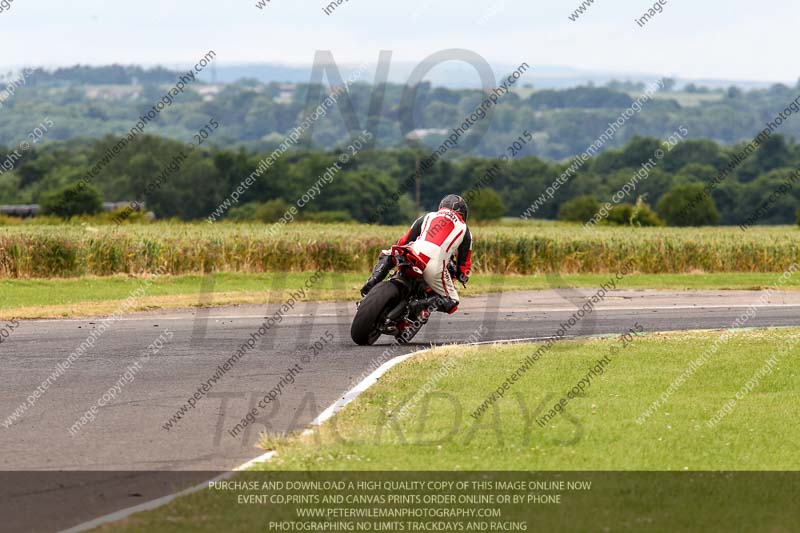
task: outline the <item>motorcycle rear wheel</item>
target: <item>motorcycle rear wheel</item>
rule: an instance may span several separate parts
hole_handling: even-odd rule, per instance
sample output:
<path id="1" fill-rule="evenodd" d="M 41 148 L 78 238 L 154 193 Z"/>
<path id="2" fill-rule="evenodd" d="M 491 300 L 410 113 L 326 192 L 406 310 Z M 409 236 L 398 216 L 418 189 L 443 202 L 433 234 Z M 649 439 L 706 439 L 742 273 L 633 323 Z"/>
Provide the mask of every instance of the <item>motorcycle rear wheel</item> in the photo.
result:
<path id="1" fill-rule="evenodd" d="M 351 338 L 356 344 L 365 346 L 374 344 L 381 335 L 379 328 L 385 319 L 386 315 L 397 302 L 401 290 L 393 283 L 385 280 L 374 287 L 361 302 L 351 325 Z"/>

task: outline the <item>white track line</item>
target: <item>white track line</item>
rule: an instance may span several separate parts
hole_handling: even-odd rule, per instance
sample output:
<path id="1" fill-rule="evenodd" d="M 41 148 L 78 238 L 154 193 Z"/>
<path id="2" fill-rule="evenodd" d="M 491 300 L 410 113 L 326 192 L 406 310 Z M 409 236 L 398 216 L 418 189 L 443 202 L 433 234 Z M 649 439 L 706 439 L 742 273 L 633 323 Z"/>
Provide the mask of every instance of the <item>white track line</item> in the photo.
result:
<path id="1" fill-rule="evenodd" d="M 385 362 L 339 399 L 323 411 L 309 424 L 313 426 L 319 426 L 332 417 L 345 406 L 351 402 L 373 385 L 385 374 L 392 368 L 398 364 L 410 358 L 423 353 L 429 352 L 432 348 L 427 348 L 399 356 Z"/>
<path id="2" fill-rule="evenodd" d="M 255 465 L 269 461 L 274 455 L 275 451 L 270 451 L 264 454 L 212 479 L 173 494 L 105 515 L 63 531 L 60 533 L 76 533 L 92 529 L 104 524 L 120 520 L 133 514 L 154 509 L 171 502 L 177 498 L 194 493 L 207 488 L 211 482 L 227 479 L 239 471 L 245 470 Z M 331 418 L 340 410 L 377 382 L 385 373 L 398 364 L 414 356 L 430 351 L 430 348 L 421 350 L 393 358 L 384 363 L 339 399 L 323 411 L 309 425 L 318 426 Z"/>
<path id="3" fill-rule="evenodd" d="M 88 530 L 104 524 L 120 520 L 136 513 L 151 510 L 169 503 L 177 498 L 208 488 L 209 483 L 229 478 L 239 471 L 245 470 L 258 464 L 267 462 L 276 454 L 273 450 L 262 455 L 210 480 L 204 482 L 174 494 L 169 495 L 103 516 L 61 532 L 62 533 L 76 533 Z M 335 402 L 322 411 L 309 425 L 318 427 L 331 418 L 343 408 L 372 386 L 393 367 L 411 358 L 432 350 L 434 348 L 427 348 L 392 358 L 385 362 Z M 509 344 L 547 340 L 555 337 L 531 337 L 525 338 L 457 344 L 461 346 L 473 346 L 491 344 Z M 302 434 L 308 434 L 314 431 L 308 427 Z"/>
<path id="4" fill-rule="evenodd" d="M 601 311 L 635 311 L 658 310 L 692 310 L 717 309 L 778 308 L 785 308 L 800 307 L 800 302 L 787 304 L 782 303 L 755 305 L 747 304 L 713 304 L 658 306 L 599 306 L 594 309 Z M 131 317 L 114 319 L 114 322 L 160 321 L 167 321 L 188 320 L 187 316 L 153 316 L 149 317 Z M 522 312 L 526 313 L 535 312 L 541 313 L 554 312 L 574 312 L 580 307 L 566 308 L 551 308 L 543 307 L 537 309 L 525 308 L 509 309 L 504 312 L 511 314 Z M 40 319 L 24 319 L 21 321 L 42 323 L 49 322 L 98 322 L 108 317 L 101 316 L 90 318 Z M 270 316 L 256 315 L 233 315 L 231 316 L 222 316 L 200 317 L 204 319 L 215 320 L 248 319 L 266 319 Z M 299 314 L 283 315 L 284 319 L 289 318 L 332 317 L 343 316 L 336 313 L 319 313 L 315 314 Z M 462 308 L 462 311 L 470 312 L 468 308 Z"/>
<path id="5" fill-rule="evenodd" d="M 41 323 L 52 322 L 99 322 L 108 317 L 107 315 L 100 315 L 96 317 L 84 318 L 44 319 L 20 319 L 20 321 Z M 117 318 L 112 321 L 117 322 L 155 321 L 159 320 L 165 321 L 174 320 L 186 320 L 190 318 L 189 316 L 145 316 L 143 317 L 135 317 Z M 231 315 L 229 316 L 221 316 L 199 317 L 204 320 L 247 319 L 259 319 L 263 320 L 271 317 L 273 315 Z M 329 317 L 343 316 L 341 314 L 331 313 L 317 313 L 315 314 L 299 314 L 283 315 L 284 318 L 290 318 Z"/>
<path id="6" fill-rule="evenodd" d="M 245 470 L 257 464 L 267 462 L 276 452 L 270 451 L 235 468 L 231 471 L 220 475 L 214 478 L 183 490 L 179 492 L 172 494 L 147 502 L 111 513 L 62 531 L 59 533 L 76 533 L 93 529 L 101 525 L 120 520 L 133 514 L 154 509 L 167 504 L 180 497 L 194 493 L 207 488 L 210 483 L 227 479 L 233 476 L 236 472 Z"/>
<path id="7" fill-rule="evenodd" d="M 76 533 L 92 529 L 104 524 L 120 520 L 133 514 L 154 509 L 167 504 L 180 497 L 206 489 L 210 483 L 230 478 L 237 472 L 245 470 L 255 465 L 267 462 L 275 455 L 275 451 L 269 451 L 219 476 L 179 492 L 108 514 L 63 531 L 59 533 Z M 430 351 L 434 348 L 427 348 L 392 358 L 385 362 L 335 402 L 322 411 L 309 425 L 318 427 L 331 418 L 343 408 L 372 386 L 393 367 L 411 358 Z M 461 346 L 474 346 L 492 344 L 511 344 L 525 342 L 533 342 L 547 340 L 556 337 L 531 337 L 524 338 L 457 344 Z M 301 433 L 306 434 L 313 432 L 312 428 L 308 428 Z"/>

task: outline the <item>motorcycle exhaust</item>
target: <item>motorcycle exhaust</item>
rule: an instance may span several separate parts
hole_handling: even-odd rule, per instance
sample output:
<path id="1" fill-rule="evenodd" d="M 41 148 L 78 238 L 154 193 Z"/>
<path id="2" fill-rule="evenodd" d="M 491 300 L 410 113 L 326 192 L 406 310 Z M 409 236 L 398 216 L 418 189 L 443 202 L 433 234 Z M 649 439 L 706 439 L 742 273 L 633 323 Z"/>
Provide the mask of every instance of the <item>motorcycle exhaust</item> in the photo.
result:
<path id="1" fill-rule="evenodd" d="M 392 321 L 398 319 L 402 314 L 405 310 L 406 306 L 407 305 L 405 301 L 401 301 L 400 303 L 387 314 L 387 319 Z"/>

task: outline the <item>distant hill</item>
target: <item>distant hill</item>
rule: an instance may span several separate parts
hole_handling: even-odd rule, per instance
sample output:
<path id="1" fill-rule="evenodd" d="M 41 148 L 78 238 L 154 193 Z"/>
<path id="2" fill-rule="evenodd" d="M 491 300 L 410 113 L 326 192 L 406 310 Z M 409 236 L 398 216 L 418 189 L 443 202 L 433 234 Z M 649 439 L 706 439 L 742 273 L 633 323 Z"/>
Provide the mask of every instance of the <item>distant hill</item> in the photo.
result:
<path id="1" fill-rule="evenodd" d="M 160 100 L 182 72 L 165 69 L 114 65 L 106 67 L 73 67 L 50 71 L 36 70 L 21 83 L 5 80 L 12 85 L 0 94 L 3 119 L 0 123 L 0 144 L 13 149 L 46 117 L 55 123 L 41 141 L 124 135 Z M 277 146 L 301 121 L 311 88 L 307 82 L 291 81 L 291 75 L 304 80 L 303 72 L 292 68 L 260 66 L 255 70 L 228 71 L 222 68 L 204 70 L 205 79 L 217 79 L 217 83 L 192 82 L 146 125 L 148 133 L 187 142 L 212 119 L 221 125 L 210 142 L 224 146 L 242 145 L 259 151 Z M 511 92 L 499 97 L 489 129 L 475 147 L 463 153 L 461 143 L 448 152 L 447 158 L 469 155 L 500 157 L 526 130 L 534 142 L 527 144 L 519 155 L 531 155 L 558 161 L 582 153 L 643 94 L 644 82 L 611 80 L 605 86 L 591 85 L 551 89 L 538 85 L 541 73 L 532 67 L 534 86 L 526 86 L 524 77 Z M 683 125 L 691 138 L 704 138 L 730 145 L 752 138 L 765 127 L 765 123 L 798 97 L 798 88 L 779 85 L 745 91 L 736 87 L 714 90 L 689 84 L 681 91 L 673 82 L 634 113 L 603 143 L 598 152 L 623 145 L 637 136 L 666 137 Z M 392 149 L 408 145 L 408 126 L 400 119 L 412 113 L 419 143 L 433 150 L 449 135 L 448 130 L 462 124 L 484 100 L 484 94 L 477 89 L 445 87 L 427 81 L 420 84 L 413 110 L 402 100 L 406 87 L 402 84 L 388 83 L 377 121 L 376 141 L 379 148 Z M 312 136 L 302 142 L 305 147 L 331 150 L 345 145 L 351 132 L 346 128 L 341 109 L 338 105 L 314 123 Z M 357 120 L 364 127 L 374 90 L 369 72 L 350 88 L 348 96 L 356 109 Z M 460 75 L 475 77 L 476 73 L 457 63 L 446 63 L 433 71 L 456 83 Z M 252 77 L 225 84 L 225 75 L 233 78 L 247 73 L 290 78 L 286 81 L 263 83 Z M 793 118 L 781 124 L 780 133 L 800 139 L 800 120 Z M 551 69 L 552 80 L 565 75 L 567 70 Z M 391 74 L 403 79 L 402 63 Z M 351 71 L 342 66 L 342 76 L 346 79 Z M 320 96 L 311 105 L 319 105 Z"/>
<path id="2" fill-rule="evenodd" d="M 138 66 L 115 65 L 96 67 L 79 65 L 54 69 L 35 68 L 28 77 L 30 85 L 56 84 L 60 83 L 71 84 L 88 84 L 92 85 L 103 84 L 121 85 L 126 84 L 171 83 L 182 73 L 181 72 L 160 67 L 145 68 Z"/>
<path id="3" fill-rule="evenodd" d="M 36 68 L 36 79 L 40 82 L 61 82 L 99 84 L 170 83 L 186 69 L 155 66 L 115 65 L 105 66 L 88 66 L 78 65 L 53 69 Z M 632 72 L 599 71 L 560 66 L 534 65 L 522 82 L 540 89 L 558 89 L 571 88 L 590 84 L 601 86 L 617 80 L 635 83 L 649 84 L 658 80 L 660 75 Z M 284 65 L 272 63 L 253 64 L 214 64 L 199 76 L 203 82 L 227 84 L 246 79 L 254 80 L 264 83 L 308 83 L 311 76 L 311 65 Z M 479 88 L 479 80 L 474 68 L 462 62 L 451 61 L 440 64 L 429 72 L 425 79 L 433 85 L 454 89 Z M 769 88 L 775 82 L 714 79 L 687 79 L 675 78 L 677 89 L 690 84 L 714 90 L 734 86 L 745 90 Z M 392 61 L 387 81 L 397 84 L 406 84 L 417 63 Z M 515 69 L 517 65 L 494 63 L 492 68 L 498 79 Z M 362 66 L 349 63 L 337 63 L 343 79 Z M 371 63 L 360 78 L 371 84 L 375 78 L 375 64 Z"/>
<path id="4" fill-rule="evenodd" d="M 660 75 L 631 72 L 596 71 L 560 66 L 543 66 L 535 65 L 524 81 L 539 88 L 562 89 L 590 84 L 604 85 L 613 80 L 627 80 L 647 83 L 651 83 L 660 79 Z M 278 82 L 307 83 L 310 79 L 311 65 L 295 66 L 272 64 L 244 64 L 240 65 L 216 65 L 215 81 L 221 83 L 231 83 L 244 78 L 255 79 L 263 83 Z M 453 88 L 476 88 L 480 85 L 475 70 L 471 66 L 458 62 L 447 62 L 432 70 L 426 78 L 432 85 Z M 697 80 L 676 78 L 678 88 L 691 83 L 699 86 L 716 89 L 734 86 L 744 89 L 759 89 L 768 88 L 773 82 L 712 79 Z M 392 62 L 388 81 L 392 83 L 405 84 L 417 64 L 406 62 Z M 516 65 L 496 63 L 491 66 L 498 77 L 515 69 Z M 359 67 L 357 65 L 342 63 L 338 65 L 344 78 Z M 374 63 L 363 77 L 371 83 L 375 76 Z M 204 81 L 212 82 L 212 72 L 202 74 Z"/>

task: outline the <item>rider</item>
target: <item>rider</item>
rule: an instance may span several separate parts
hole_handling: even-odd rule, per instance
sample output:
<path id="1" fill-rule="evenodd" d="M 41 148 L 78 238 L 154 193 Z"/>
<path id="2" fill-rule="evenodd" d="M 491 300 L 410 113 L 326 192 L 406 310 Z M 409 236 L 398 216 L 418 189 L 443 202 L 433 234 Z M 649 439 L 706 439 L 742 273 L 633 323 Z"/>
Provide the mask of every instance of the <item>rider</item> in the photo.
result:
<path id="1" fill-rule="evenodd" d="M 466 224 L 468 210 L 466 201 L 460 196 L 451 194 L 441 200 L 438 211 L 429 213 L 417 219 L 405 235 L 398 240 L 397 245 L 404 246 L 410 244 L 411 249 L 426 263 L 422 277 L 438 296 L 430 302 L 435 304 L 437 310 L 451 314 L 457 310 L 459 297 L 447 266 L 450 257 L 456 254 L 457 279 L 464 284 L 468 283 L 471 266 L 472 235 Z M 391 256 L 382 253 L 370 277 L 361 290 L 361 294 L 364 296 L 376 285 L 384 279 L 393 266 Z"/>

